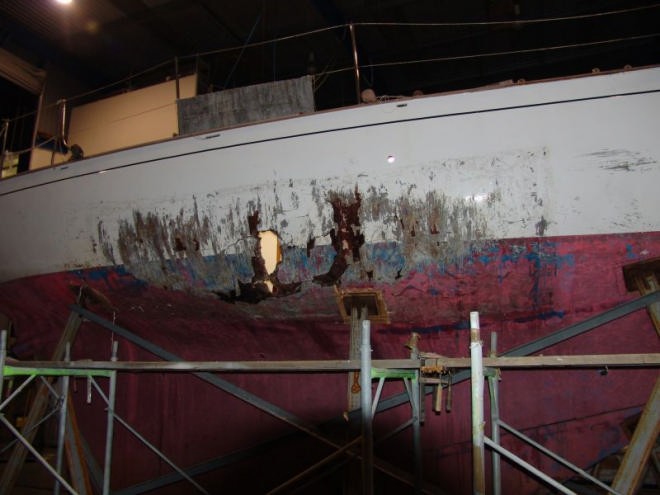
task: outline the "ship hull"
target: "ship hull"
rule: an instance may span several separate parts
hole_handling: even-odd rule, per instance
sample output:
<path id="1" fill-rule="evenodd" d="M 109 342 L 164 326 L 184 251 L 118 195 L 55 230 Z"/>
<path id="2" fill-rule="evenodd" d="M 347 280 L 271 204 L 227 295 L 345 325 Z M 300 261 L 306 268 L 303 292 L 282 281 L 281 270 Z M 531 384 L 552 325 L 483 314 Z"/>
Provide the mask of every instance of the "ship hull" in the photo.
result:
<path id="1" fill-rule="evenodd" d="M 484 342 L 496 331 L 500 353 L 600 313 L 638 296 L 627 289 L 622 268 L 660 256 L 660 207 L 656 191 L 660 178 L 660 146 L 657 140 L 660 68 L 363 106 L 192 136 L 101 156 L 0 182 L 1 231 L 5 234 L 0 247 L 0 310 L 13 320 L 17 340 L 12 352 L 23 359 L 48 358 L 60 335 L 72 303 L 80 296 L 91 310 L 185 360 L 305 360 L 346 359 L 350 328 L 338 309 L 337 293 L 366 288 L 380 293 L 389 323 L 373 323 L 373 359 L 408 357 L 404 345 L 413 331 L 421 334 L 420 350 L 451 356 L 468 356 L 470 311 L 480 311 Z M 291 435 L 291 426 L 245 400 L 217 390 L 193 376 L 126 374 L 120 377 L 117 411 L 184 467 L 218 457 L 223 468 L 200 476 L 211 491 L 265 492 L 333 451 L 321 440 Z M 658 375 L 655 369 L 503 372 L 502 418 L 585 468 L 628 442 L 620 422 L 640 411 Z M 348 407 L 346 374 L 230 375 L 223 379 L 312 424 L 343 444 L 356 426 L 342 419 Z M 427 397 L 422 449 L 424 478 L 449 493 L 471 492 L 469 385 L 455 384 L 452 413 L 433 414 Z M 542 352 L 549 354 L 647 353 L 660 351 L 657 334 L 644 309 Z M 117 431 L 112 486 L 124 487 L 169 471 L 147 455 L 126 431 Z M 108 359 L 112 333 L 86 321 L 74 345 L 73 359 Z M 100 460 L 103 447 L 103 404 L 76 397 L 80 427 Z M 404 470 L 413 471 L 410 431 L 376 446 L 377 456 Z M 410 418 L 409 404 L 402 403 L 375 416 L 376 437 Z M 507 493 L 535 494 L 539 485 L 516 470 L 506 466 L 503 481 Z M 153 354 L 119 337 L 121 360 L 153 360 Z M 411 488 L 378 474 L 379 493 L 411 493 Z M 270 267 L 261 238 L 268 230 L 278 238 L 275 265 Z M 333 494 L 351 478 L 350 471 L 338 470 L 323 487 Z M 535 459 L 553 477 L 570 476 L 547 460 Z M 387 386 L 385 396 L 401 396 L 400 382 Z M 235 463 L 239 450 L 248 449 L 251 460 Z M 177 486 L 161 489 L 160 493 L 181 493 Z"/>

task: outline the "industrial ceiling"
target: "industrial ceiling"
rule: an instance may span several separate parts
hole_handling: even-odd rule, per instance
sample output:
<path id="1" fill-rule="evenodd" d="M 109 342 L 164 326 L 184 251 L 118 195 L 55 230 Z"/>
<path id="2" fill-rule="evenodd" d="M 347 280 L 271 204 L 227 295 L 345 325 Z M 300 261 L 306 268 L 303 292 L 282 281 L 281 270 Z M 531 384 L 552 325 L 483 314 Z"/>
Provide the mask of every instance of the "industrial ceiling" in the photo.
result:
<path id="1" fill-rule="evenodd" d="M 373 88 L 378 95 L 409 94 L 418 89 L 426 93 L 474 87 L 509 80 L 528 80 L 659 63 L 660 4 L 649 0 L 524 0 L 270 0 L 233 2 L 204 0 L 74 0 L 67 6 L 52 0 L 3 0 L 0 4 L 0 47 L 25 59 L 40 68 L 59 67 L 89 88 L 110 85 L 108 91 L 126 90 L 146 69 L 154 78 L 173 77 L 177 60 L 179 73 L 198 69 L 207 89 L 220 89 L 315 73 L 317 77 L 317 103 L 321 108 L 355 103 L 355 55 L 360 69 L 360 88 Z"/>

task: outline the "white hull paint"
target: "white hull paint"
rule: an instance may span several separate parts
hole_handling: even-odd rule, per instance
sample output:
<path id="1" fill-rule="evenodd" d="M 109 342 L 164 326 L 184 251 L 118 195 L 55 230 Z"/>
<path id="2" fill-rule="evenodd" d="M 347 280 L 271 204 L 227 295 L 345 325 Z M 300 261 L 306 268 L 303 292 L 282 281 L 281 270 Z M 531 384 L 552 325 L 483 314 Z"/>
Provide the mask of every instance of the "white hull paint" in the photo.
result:
<path id="1" fill-rule="evenodd" d="M 459 257 L 470 243 L 497 239 L 651 232 L 660 230 L 660 67 L 623 72 L 365 105 L 213 132 L 124 150 L 0 181 L 0 282 L 30 275 L 124 264 L 140 278 L 151 278 L 146 262 L 189 256 L 198 248 L 199 259 L 211 256 L 253 256 L 255 242 L 246 218 L 258 212 L 259 230 L 274 229 L 285 245 L 304 249 L 312 239 L 317 247 L 331 244 L 329 231 L 338 226 L 331 201 L 359 202 L 360 230 L 366 244 L 392 241 L 408 245 L 408 262 Z M 224 274 L 211 284 L 224 289 L 236 282 Z M 250 273 L 234 274 L 234 278 L 250 279 Z M 148 231 L 160 239 L 143 239 Z"/>

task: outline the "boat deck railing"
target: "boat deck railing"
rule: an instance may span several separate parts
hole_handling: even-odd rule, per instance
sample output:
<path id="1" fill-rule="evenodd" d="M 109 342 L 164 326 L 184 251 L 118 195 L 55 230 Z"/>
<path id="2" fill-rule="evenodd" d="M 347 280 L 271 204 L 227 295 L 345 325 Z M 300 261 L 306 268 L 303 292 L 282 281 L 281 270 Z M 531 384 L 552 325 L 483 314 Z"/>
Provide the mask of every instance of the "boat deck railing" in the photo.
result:
<path id="1" fill-rule="evenodd" d="M 630 46 L 660 36 L 658 32 L 558 45 L 531 46 L 514 50 L 496 50 L 467 53 L 435 54 L 426 49 L 417 59 L 398 60 L 396 52 L 380 54 L 378 58 L 360 59 L 360 46 L 371 38 L 388 33 L 388 39 L 397 39 L 399 44 L 408 38 L 402 35 L 414 29 L 430 36 L 443 30 L 467 30 L 466 36 L 477 36 L 482 29 L 517 28 L 524 26 L 528 29 L 554 23 L 577 22 L 598 16 L 608 18 L 633 11 L 656 8 L 658 4 L 592 14 L 562 17 L 492 21 L 446 22 L 364 22 L 344 23 L 256 42 L 250 35 L 243 44 L 171 58 L 103 86 L 73 95 L 47 96 L 51 100 L 46 102 L 43 90 L 35 110 L 10 118 L 3 118 L 0 130 L 2 177 L 10 176 L 34 167 L 27 165 L 35 149 L 51 153 L 50 166 L 59 161 L 80 159 L 83 152 L 68 142 L 67 132 L 72 108 L 101 99 L 146 87 L 165 80 L 175 82 L 176 93 L 172 106 L 180 97 L 179 79 L 185 75 L 198 74 L 198 94 L 262 83 L 312 75 L 316 109 L 328 109 L 422 93 L 435 93 L 465 89 L 455 65 L 474 61 L 511 59 L 511 68 L 524 69 L 525 63 L 518 60 L 534 54 L 559 60 L 565 51 L 578 49 L 588 51 L 605 49 L 609 46 Z M 251 52 L 272 58 L 269 69 L 249 71 L 250 79 L 237 69 L 250 58 Z M 443 64 L 443 81 L 434 81 L 427 77 L 418 87 L 414 82 L 427 72 L 427 67 Z M 384 74 L 398 71 L 396 79 L 404 85 L 396 88 L 377 88 Z M 316 53 L 313 47 L 333 46 L 332 53 Z M 312 49 L 300 55 L 300 38 Z M 304 63 L 291 64 L 292 57 L 304 56 Z M 277 60 L 288 60 L 288 64 L 278 64 Z"/>

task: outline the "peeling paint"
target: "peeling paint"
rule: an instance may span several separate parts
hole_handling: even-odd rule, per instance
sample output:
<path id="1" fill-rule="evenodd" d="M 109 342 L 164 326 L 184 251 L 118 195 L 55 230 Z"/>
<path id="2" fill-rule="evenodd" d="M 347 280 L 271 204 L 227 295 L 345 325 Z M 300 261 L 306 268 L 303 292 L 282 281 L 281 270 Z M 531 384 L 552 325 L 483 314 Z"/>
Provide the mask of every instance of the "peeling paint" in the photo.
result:
<path id="1" fill-rule="evenodd" d="M 429 259 L 437 263 L 447 263 L 462 259 L 477 245 L 485 241 L 486 227 L 485 218 L 481 215 L 475 202 L 462 199 L 451 199 L 435 191 L 428 192 L 424 200 L 401 197 L 393 205 L 396 222 L 393 230 L 398 241 L 402 243 L 402 250 L 409 266 Z"/>
<path id="2" fill-rule="evenodd" d="M 276 186 L 272 184 L 253 188 L 251 198 L 230 198 L 223 209 L 214 205 L 218 200 L 205 203 L 201 209 L 193 197 L 191 209 L 181 208 L 174 218 L 165 213 L 134 211 L 132 219 L 120 219 L 117 244 L 121 260 L 136 277 L 158 286 L 214 293 L 227 300 L 238 301 L 243 300 L 260 301 L 267 297 L 287 295 L 300 290 L 305 281 L 327 286 L 349 281 L 394 281 L 429 264 L 442 265 L 458 262 L 486 240 L 487 223 L 478 203 L 472 198 L 451 198 L 438 191 L 429 191 L 422 199 L 404 194 L 394 198 L 384 185 L 368 187 L 364 195 L 357 184 L 349 189 L 326 189 L 326 185 L 314 184 L 307 192 L 316 209 L 302 216 L 295 211 L 285 216 L 276 213 L 284 204 L 271 209 L 271 202 L 277 203 Z M 276 230 L 283 242 L 293 248 L 272 275 L 265 272 L 258 242 L 260 229 Z M 307 240 L 292 237 L 291 229 L 297 229 Z M 491 193 L 483 205 L 497 201 L 497 194 Z M 401 183 L 401 191 L 415 190 L 414 185 Z M 242 222 L 236 221 L 241 211 L 249 211 Z M 367 243 L 364 225 L 369 225 L 370 237 Z M 113 247 L 105 234 L 105 250 Z M 270 289 L 265 292 L 257 286 L 263 282 Z M 104 236 L 99 230 L 99 244 L 103 245 Z M 267 214 L 264 219 L 259 208 L 265 209 Z M 297 250 L 302 250 L 303 256 L 296 255 Z"/>
<path id="3" fill-rule="evenodd" d="M 544 236 L 546 230 L 548 226 L 548 223 L 544 217 L 542 216 L 540 221 L 535 224 L 536 232 L 537 236 Z"/>
<path id="4" fill-rule="evenodd" d="M 159 281 L 158 285 L 175 288 L 183 288 L 196 285 L 191 280 L 203 277 L 206 271 L 205 263 L 200 251 L 202 246 L 210 242 L 211 234 L 211 226 L 207 217 L 200 218 L 196 200 L 191 214 L 187 214 L 182 207 L 176 217 L 161 216 L 153 212 L 142 213 L 134 210 L 132 221 L 120 219 L 117 244 L 122 261 L 130 271 L 143 280 L 152 281 Z M 186 263 L 179 263 L 184 259 Z"/>

